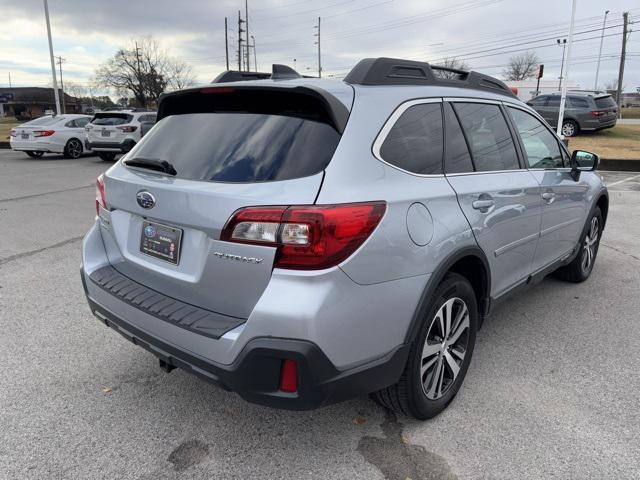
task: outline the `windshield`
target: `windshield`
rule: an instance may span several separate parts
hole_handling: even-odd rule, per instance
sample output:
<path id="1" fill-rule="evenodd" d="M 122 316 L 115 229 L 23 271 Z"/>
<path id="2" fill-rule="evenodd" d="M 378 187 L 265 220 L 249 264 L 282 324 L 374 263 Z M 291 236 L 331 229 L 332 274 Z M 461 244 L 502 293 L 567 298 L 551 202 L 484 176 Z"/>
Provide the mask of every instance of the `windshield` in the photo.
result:
<path id="1" fill-rule="evenodd" d="M 235 112 L 231 113 L 204 113 L 175 115 L 164 118 L 135 148 L 129 155 L 128 159 L 142 158 L 151 160 L 168 162 L 177 171 L 176 176 L 188 179 L 227 182 L 256 182 L 291 179 L 312 175 L 323 170 L 331 159 L 340 139 L 340 134 L 331 126 L 325 123 L 293 116 Z"/>

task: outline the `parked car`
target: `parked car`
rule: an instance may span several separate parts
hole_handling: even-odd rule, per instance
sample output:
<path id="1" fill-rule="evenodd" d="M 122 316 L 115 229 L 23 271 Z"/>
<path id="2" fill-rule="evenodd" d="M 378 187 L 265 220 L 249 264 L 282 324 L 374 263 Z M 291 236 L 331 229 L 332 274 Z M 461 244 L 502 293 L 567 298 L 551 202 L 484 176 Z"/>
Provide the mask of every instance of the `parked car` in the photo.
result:
<path id="1" fill-rule="evenodd" d="M 613 98 L 610 94 L 578 93 L 573 92 L 567 94 L 563 118 L 562 133 L 565 137 L 572 137 L 583 131 L 593 131 L 615 127 L 617 119 L 618 107 Z M 561 95 L 558 93 L 541 95 L 526 103 L 534 108 L 550 125 L 556 128 L 558 119 Z"/>
<path id="2" fill-rule="evenodd" d="M 113 110 L 96 113 L 86 128 L 86 138 L 85 143 L 86 147 L 96 151 L 102 160 L 113 161 L 117 153 L 125 153 L 131 150 L 142 137 L 142 124 L 155 123 L 156 113 L 146 110 Z"/>
<path id="3" fill-rule="evenodd" d="M 587 152 L 569 152 L 543 119 L 497 79 L 477 73 L 453 71 L 455 79 L 436 78 L 429 64 L 396 59 L 363 59 L 342 81 L 304 78 L 287 68 L 276 65 L 270 79 L 217 84 L 166 94 L 160 101 L 157 124 L 138 145 L 96 180 L 96 221 L 84 239 L 81 275 L 90 308 L 99 320 L 158 357 L 160 366 L 168 371 L 178 367 L 239 393 L 246 400 L 279 408 L 310 409 L 366 393 L 393 410 L 425 420 L 444 410 L 457 393 L 469 368 L 478 328 L 497 304 L 551 273 L 574 283 L 586 280 L 592 271 L 608 211 L 608 193 L 597 172 L 598 156 Z"/>
<path id="4" fill-rule="evenodd" d="M 91 116 L 76 114 L 66 114 L 57 116 L 49 115 L 41 117 L 25 123 L 11 130 L 10 135 L 10 147 L 17 151 L 23 151 L 32 158 L 38 158 L 47 153 L 61 153 L 67 158 L 79 158 L 83 152 L 84 127 L 91 120 Z"/>

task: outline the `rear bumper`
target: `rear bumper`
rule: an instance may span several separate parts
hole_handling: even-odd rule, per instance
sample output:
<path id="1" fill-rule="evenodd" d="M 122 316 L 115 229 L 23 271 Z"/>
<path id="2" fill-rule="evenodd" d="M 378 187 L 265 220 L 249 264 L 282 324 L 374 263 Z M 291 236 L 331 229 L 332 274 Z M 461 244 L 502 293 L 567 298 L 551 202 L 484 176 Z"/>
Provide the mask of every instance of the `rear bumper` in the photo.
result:
<path id="1" fill-rule="evenodd" d="M 405 365 L 409 349 L 408 345 L 401 345 L 382 358 L 348 370 L 338 370 L 316 344 L 305 340 L 268 337 L 255 338 L 247 342 L 234 361 L 228 365 L 221 364 L 205 359 L 164 341 L 140 329 L 106 309 L 92 298 L 87 288 L 85 271 L 81 270 L 82 281 L 90 308 L 98 319 L 133 343 L 147 350 L 159 358 L 162 366 L 180 368 L 226 389 L 236 392 L 247 401 L 276 408 L 295 410 L 305 410 L 312 409 L 378 390 L 394 383 L 399 379 Z M 280 371 L 284 359 L 296 360 L 298 371 L 298 390 L 294 393 L 287 393 L 279 390 Z"/>
<path id="2" fill-rule="evenodd" d="M 121 143 L 105 142 L 90 142 L 89 140 L 85 140 L 84 144 L 86 149 L 89 149 L 95 151 L 99 151 L 125 153 L 129 152 L 135 145 L 135 141 L 129 139 Z"/>
<path id="3" fill-rule="evenodd" d="M 49 153 L 62 153 L 64 149 L 64 145 L 58 145 L 54 143 L 50 143 L 34 141 L 18 141 L 10 140 L 10 148 L 16 151 L 39 151 Z"/>

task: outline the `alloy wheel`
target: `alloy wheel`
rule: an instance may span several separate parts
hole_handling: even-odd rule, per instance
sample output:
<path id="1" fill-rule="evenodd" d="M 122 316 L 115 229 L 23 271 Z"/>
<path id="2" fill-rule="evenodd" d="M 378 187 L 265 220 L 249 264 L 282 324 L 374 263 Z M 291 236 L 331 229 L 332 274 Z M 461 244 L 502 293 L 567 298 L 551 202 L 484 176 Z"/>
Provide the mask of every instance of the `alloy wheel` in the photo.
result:
<path id="1" fill-rule="evenodd" d="M 573 122 L 567 122 L 563 124 L 562 129 L 562 134 L 567 137 L 571 137 L 575 135 L 576 130 L 575 125 Z"/>
<path id="2" fill-rule="evenodd" d="M 599 234 L 599 224 L 597 216 L 594 216 L 591 220 L 589 231 L 588 231 L 583 244 L 582 255 L 582 268 L 584 272 L 588 272 L 590 268 L 591 268 L 595 258 L 598 238 Z"/>
<path id="3" fill-rule="evenodd" d="M 424 393 L 431 400 L 436 400 L 445 395 L 458 376 L 466 355 L 469 337 L 470 317 L 466 303 L 461 299 L 456 297 L 447 300 L 439 309 L 432 320 L 427 333 L 422 353 L 420 375 Z"/>
<path id="4" fill-rule="evenodd" d="M 68 142 L 67 147 L 67 153 L 70 158 L 76 159 L 80 157 L 82 153 L 82 146 L 78 140 L 73 139 Z"/>

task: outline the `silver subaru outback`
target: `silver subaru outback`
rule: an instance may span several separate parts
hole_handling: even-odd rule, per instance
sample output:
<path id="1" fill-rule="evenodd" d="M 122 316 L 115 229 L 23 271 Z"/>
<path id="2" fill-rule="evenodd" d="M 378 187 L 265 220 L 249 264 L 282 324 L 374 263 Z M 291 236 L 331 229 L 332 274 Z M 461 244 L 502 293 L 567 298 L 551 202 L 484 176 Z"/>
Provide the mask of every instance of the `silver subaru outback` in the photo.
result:
<path id="1" fill-rule="evenodd" d="M 234 391 L 249 401 L 285 409 L 310 409 L 366 393 L 388 408 L 423 420 L 435 416 L 449 404 L 459 390 L 470 363 L 478 330 L 492 309 L 511 294 L 553 273 L 571 282 L 585 281 L 592 271 L 608 210 L 608 193 L 597 173 L 598 156 L 584 151 L 569 152 L 543 119 L 497 79 L 473 72 L 450 71 L 455 78 L 445 78 L 441 68 L 402 59 L 362 59 L 342 81 L 303 78 L 285 66 L 275 65 L 271 74 L 224 73 L 210 85 L 165 94 L 160 100 L 157 125 L 124 157 L 97 179 L 95 223 L 84 239 L 81 275 L 90 309 L 100 321 L 158 357 L 166 372 L 178 367 Z"/>

